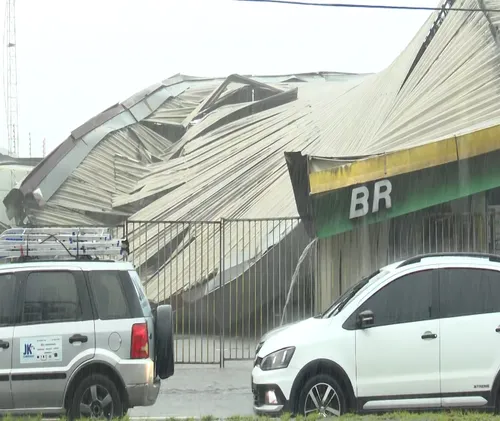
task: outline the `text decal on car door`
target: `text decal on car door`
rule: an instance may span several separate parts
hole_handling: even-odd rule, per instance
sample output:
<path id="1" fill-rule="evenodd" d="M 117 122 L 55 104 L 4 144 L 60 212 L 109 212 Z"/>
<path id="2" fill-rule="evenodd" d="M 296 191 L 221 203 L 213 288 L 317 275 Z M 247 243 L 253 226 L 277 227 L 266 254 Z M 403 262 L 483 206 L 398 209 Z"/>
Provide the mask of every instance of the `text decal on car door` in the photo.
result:
<path id="1" fill-rule="evenodd" d="M 57 362 L 62 362 L 62 336 L 52 336 L 48 337 L 20 338 L 20 363 L 34 363 Z"/>

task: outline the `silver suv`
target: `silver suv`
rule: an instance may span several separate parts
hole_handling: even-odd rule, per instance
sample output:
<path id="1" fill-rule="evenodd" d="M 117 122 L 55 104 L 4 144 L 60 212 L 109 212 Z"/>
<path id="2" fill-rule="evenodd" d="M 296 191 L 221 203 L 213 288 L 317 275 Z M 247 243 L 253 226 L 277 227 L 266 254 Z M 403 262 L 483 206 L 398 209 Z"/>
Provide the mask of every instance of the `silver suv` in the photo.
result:
<path id="1" fill-rule="evenodd" d="M 64 260 L 57 258 L 47 260 L 46 242 L 43 251 L 37 258 L 36 247 L 21 248 L 22 260 L 0 265 L 0 413 L 61 415 L 66 414 L 70 419 L 83 418 L 111 418 L 124 416 L 131 407 L 153 405 L 158 397 L 160 381 L 174 375 L 172 312 L 170 305 L 161 305 L 152 310 L 134 266 L 128 262 L 102 261 L 88 258 L 88 254 L 75 256 L 74 252 L 58 238 L 57 243 L 63 245 L 71 258 Z M 11 245 L 10 250 L 19 250 L 19 244 L 4 235 L 0 237 L 0 258 L 5 256 L 5 244 Z"/>

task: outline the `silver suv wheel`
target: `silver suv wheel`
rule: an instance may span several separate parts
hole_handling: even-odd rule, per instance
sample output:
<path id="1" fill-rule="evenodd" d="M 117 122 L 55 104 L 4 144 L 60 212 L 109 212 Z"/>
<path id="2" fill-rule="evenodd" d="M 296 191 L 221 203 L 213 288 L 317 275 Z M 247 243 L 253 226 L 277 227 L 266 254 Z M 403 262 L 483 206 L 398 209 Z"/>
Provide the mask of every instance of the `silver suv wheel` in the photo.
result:
<path id="1" fill-rule="evenodd" d="M 123 403 L 119 392 L 116 386 L 112 380 L 106 376 L 99 374 L 93 374 L 82 380 L 77 387 L 69 406 L 69 418 L 72 420 L 85 418 L 100 419 L 111 419 L 123 416 Z"/>
<path id="2" fill-rule="evenodd" d="M 104 386 L 95 384 L 86 389 L 82 396 L 80 404 L 80 415 L 85 418 L 101 418 L 112 419 L 114 415 L 114 407 L 111 395 L 107 389 Z"/>

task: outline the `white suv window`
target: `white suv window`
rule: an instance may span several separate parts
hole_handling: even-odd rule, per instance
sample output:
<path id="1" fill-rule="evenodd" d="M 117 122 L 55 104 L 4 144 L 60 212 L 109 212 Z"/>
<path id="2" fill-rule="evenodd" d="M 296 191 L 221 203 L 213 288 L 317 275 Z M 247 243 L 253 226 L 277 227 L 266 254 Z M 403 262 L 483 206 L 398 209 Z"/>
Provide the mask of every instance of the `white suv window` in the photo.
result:
<path id="1" fill-rule="evenodd" d="M 378 291 L 367 300 L 354 312 L 353 317 L 365 310 L 370 310 L 374 313 L 375 321 L 373 327 L 415 322 L 426 320 L 437 317 L 437 309 L 433 309 L 433 290 L 435 270 L 426 270 L 405 275 L 393 281 Z"/>
<path id="2" fill-rule="evenodd" d="M 495 313 L 500 313 L 500 272 L 491 270 L 470 268 L 449 268 L 440 270 L 440 317 L 445 318 L 482 314 Z"/>
<path id="3" fill-rule="evenodd" d="M 322 313 L 321 317 L 326 318 L 333 316 L 337 314 L 355 297 L 366 289 L 368 285 L 387 275 L 387 271 L 377 271 L 366 277 L 362 279 L 352 286 L 343 294 L 323 313 Z"/>

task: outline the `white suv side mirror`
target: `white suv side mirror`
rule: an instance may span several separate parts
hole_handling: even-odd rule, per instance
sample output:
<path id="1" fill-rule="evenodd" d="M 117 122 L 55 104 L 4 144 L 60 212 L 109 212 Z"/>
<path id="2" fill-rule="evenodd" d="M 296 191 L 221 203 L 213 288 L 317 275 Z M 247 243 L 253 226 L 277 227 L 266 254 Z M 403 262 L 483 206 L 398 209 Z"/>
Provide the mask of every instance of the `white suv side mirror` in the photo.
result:
<path id="1" fill-rule="evenodd" d="M 362 329 L 373 325 L 374 323 L 374 315 L 373 311 L 369 310 L 364 310 L 357 315 L 357 327 Z"/>

